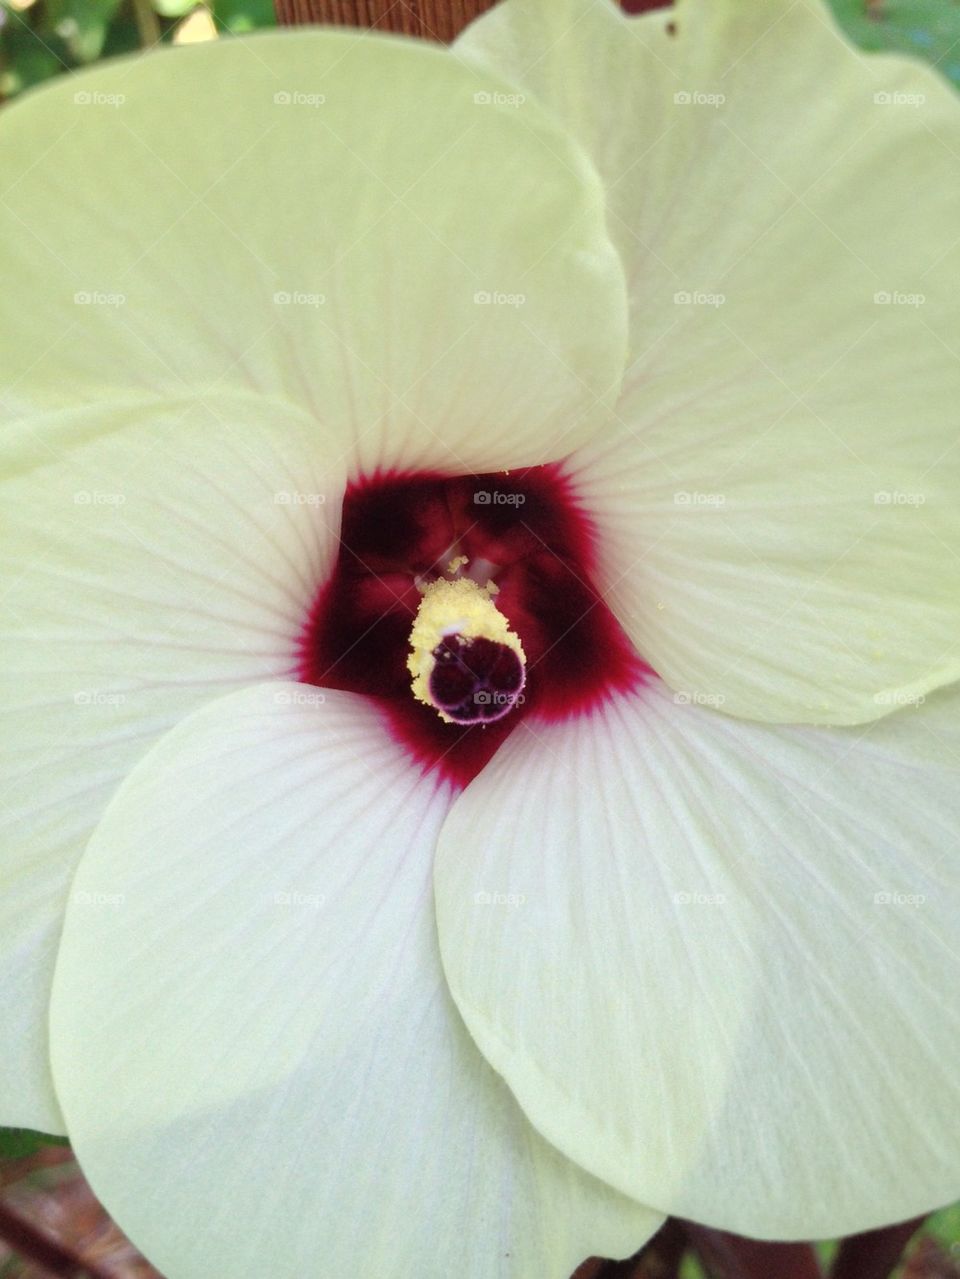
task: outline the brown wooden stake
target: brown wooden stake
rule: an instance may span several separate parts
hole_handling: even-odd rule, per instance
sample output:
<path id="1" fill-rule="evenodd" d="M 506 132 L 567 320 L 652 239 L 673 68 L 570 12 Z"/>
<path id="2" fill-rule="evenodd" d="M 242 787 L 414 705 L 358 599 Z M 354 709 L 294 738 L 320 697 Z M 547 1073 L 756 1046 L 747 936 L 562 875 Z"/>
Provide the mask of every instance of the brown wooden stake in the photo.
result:
<path id="1" fill-rule="evenodd" d="M 111 1273 L 102 1269 L 96 1264 L 79 1256 L 70 1249 L 52 1238 L 40 1227 L 4 1203 L 0 1203 L 0 1239 L 23 1258 L 29 1259 L 54 1275 L 70 1279 L 112 1279 Z"/>
<path id="2" fill-rule="evenodd" d="M 839 1250 L 830 1271 L 830 1279 L 887 1279 L 900 1260 L 909 1241 L 923 1223 L 924 1218 L 918 1218 L 907 1222 L 848 1237 L 841 1242 Z"/>
<path id="3" fill-rule="evenodd" d="M 398 33 L 449 43 L 471 21 L 493 5 L 494 0 L 275 0 L 275 9 L 279 23 L 291 25 L 316 23 L 323 24 L 349 25 Z"/>
<path id="4" fill-rule="evenodd" d="M 822 1279 L 822 1273 L 813 1246 L 797 1243 L 771 1243 L 741 1237 L 690 1222 L 684 1222 L 687 1234 L 710 1279 L 817 1279 Z"/>

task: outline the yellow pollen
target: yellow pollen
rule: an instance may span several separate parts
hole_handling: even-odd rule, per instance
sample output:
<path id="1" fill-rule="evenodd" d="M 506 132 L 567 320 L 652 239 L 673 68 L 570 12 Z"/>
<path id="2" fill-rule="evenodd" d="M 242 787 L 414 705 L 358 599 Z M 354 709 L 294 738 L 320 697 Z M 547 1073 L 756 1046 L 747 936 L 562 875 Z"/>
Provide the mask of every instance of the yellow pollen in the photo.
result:
<path id="1" fill-rule="evenodd" d="M 411 652 L 406 662 L 412 678 L 412 690 L 416 699 L 435 709 L 442 719 L 449 723 L 457 722 L 433 704 L 429 694 L 429 680 L 437 663 L 433 652 L 445 638 L 458 633 L 465 641 L 484 638 L 512 649 L 525 666 L 525 654 L 518 636 L 510 629 L 507 620 L 491 600 L 491 584 L 484 588 L 471 579 L 463 577 L 452 580 L 441 578 L 425 586 L 410 637 Z"/>

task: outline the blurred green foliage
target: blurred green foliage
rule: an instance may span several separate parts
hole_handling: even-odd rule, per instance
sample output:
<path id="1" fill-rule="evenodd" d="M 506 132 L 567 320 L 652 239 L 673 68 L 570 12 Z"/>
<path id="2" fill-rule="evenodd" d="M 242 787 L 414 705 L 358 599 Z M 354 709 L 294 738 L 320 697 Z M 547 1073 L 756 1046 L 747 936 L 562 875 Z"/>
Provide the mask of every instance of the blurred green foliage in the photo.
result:
<path id="1" fill-rule="evenodd" d="M 933 64 L 956 85 L 960 86 L 960 0 L 883 0 L 877 3 L 866 0 L 830 0 L 837 19 L 852 40 L 862 48 L 871 52 L 890 51 L 915 55 Z"/>
<path id="2" fill-rule="evenodd" d="M 211 0 L 205 5 L 194 0 L 32 0 L 0 0 L 0 98 L 7 99 L 54 75 L 82 67 L 100 59 L 171 41 L 180 25 L 193 13 L 208 14 L 221 34 L 242 34 L 275 24 L 272 0 Z"/>
<path id="3" fill-rule="evenodd" d="M 272 0 L 127 0 L 0 0 L 0 99 L 9 98 L 51 76 L 87 65 L 102 57 L 109 57 L 171 40 L 180 25 L 197 10 L 208 13 L 221 33 L 243 34 L 275 23 Z M 894 50 L 927 60 L 960 87 L 960 0 L 830 0 L 839 22 L 854 42 L 868 51 Z"/>
<path id="4" fill-rule="evenodd" d="M 18 1159 L 34 1154 L 44 1146 L 49 1145 L 64 1146 L 68 1144 L 66 1138 L 56 1137 L 26 1129 L 0 1128 L 0 1159 Z"/>

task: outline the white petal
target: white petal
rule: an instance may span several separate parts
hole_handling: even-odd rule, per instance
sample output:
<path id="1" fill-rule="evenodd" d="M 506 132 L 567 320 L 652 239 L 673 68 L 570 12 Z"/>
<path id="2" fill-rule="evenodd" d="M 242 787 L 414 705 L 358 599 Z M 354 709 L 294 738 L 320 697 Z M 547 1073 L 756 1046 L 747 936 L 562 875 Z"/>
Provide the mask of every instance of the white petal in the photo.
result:
<path id="1" fill-rule="evenodd" d="M 0 137 L 5 288 L 0 303 L 0 346 L 7 403 L 26 409 L 149 391 L 169 396 L 199 390 L 251 390 L 289 400 L 341 438 L 353 466 L 432 467 L 459 474 L 550 460 L 586 438 L 619 385 L 625 346 L 626 302 L 621 266 L 605 232 L 600 184 L 577 150 L 535 104 L 504 105 L 510 87 L 421 42 L 317 31 L 278 33 L 176 49 L 98 68 L 29 97 L 5 115 Z"/>
<path id="2" fill-rule="evenodd" d="M 271 1275 L 497 1276 L 566 1278 L 589 1252 L 624 1254 L 640 1245 L 661 1219 L 583 1174 L 539 1138 L 470 1040 L 449 999 L 437 953 L 430 875 L 436 836 L 450 802 L 385 735 L 374 710 L 353 695 L 273 683 L 232 695 L 196 713 L 164 739 L 128 778 L 95 834 L 74 882 L 57 972 L 52 1013 L 54 1069 L 72 1140 L 94 1188 L 125 1230 L 169 1279 L 260 1276 L 267 1257 Z"/>
<path id="3" fill-rule="evenodd" d="M 52 1130 L 61 1128 L 46 1061 L 46 1001 L 65 883 L 107 796 L 150 742 L 214 690 L 292 670 L 295 636 L 325 571 L 340 512 L 335 496 L 347 472 L 373 462 L 459 471 L 543 459 L 583 436 L 622 367 L 625 322 L 622 272 L 605 234 L 596 176 L 540 113 L 473 99 L 497 84 L 420 45 L 337 33 L 286 33 L 113 64 L 31 96 L 2 117 L 0 226 L 6 287 L 0 293 L 1 395 L 8 417 L 0 469 L 11 530 L 5 534 L 2 677 L 10 686 L 0 745 L 0 819 L 11 827 L 2 865 L 0 988 L 17 1007 L 0 1028 L 1 1119 Z M 474 302 L 484 290 L 525 295 L 523 306 Z"/>
<path id="4" fill-rule="evenodd" d="M 644 656 L 675 689 L 724 699 L 727 712 L 760 720 L 857 723 L 885 713 L 879 693 L 919 694 L 960 677 L 960 462 L 956 407 L 960 391 L 960 262 L 956 194 L 960 172 L 960 102 L 938 72 L 903 57 L 861 55 L 841 38 L 826 7 L 816 0 L 775 0 L 758 7 L 727 0 L 692 0 L 676 11 L 630 20 L 595 0 L 511 0 L 467 31 L 460 52 L 485 59 L 550 105 L 582 142 L 607 183 L 611 231 L 623 255 L 631 294 L 631 359 L 615 430 L 575 458 L 584 500 L 599 516 L 606 593 Z"/>
<path id="5" fill-rule="evenodd" d="M 49 1074 L 46 1026 L 50 984 L 69 878 L 109 796 L 149 744 L 196 706 L 227 689 L 295 671 L 299 633 L 332 559 L 339 522 L 342 466 L 301 412 L 256 397 L 208 397 L 204 403 L 134 404 L 50 415 L 30 426 L 11 427 L 0 443 L 3 513 L 0 519 L 0 704 L 0 988 L 9 1011 L 0 1022 L 0 1121 L 62 1132 Z"/>
<path id="6" fill-rule="evenodd" d="M 741 722 L 680 700 L 657 680 L 636 695 L 572 723 L 541 727 L 528 719 L 454 806 L 441 835 L 436 876 L 441 947 L 452 992 L 476 1040 L 541 1132 L 576 1161 L 619 1188 L 667 1212 L 751 1236 L 788 1239 L 841 1235 L 921 1214 L 959 1194 L 960 1027 L 960 688 L 860 729 L 776 728 Z"/>

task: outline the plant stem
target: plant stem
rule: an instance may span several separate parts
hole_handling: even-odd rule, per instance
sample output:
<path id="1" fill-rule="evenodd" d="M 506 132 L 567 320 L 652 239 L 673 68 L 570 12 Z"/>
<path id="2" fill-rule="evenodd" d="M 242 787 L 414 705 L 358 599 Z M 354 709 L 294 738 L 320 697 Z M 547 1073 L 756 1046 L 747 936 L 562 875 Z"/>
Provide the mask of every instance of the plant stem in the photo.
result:
<path id="1" fill-rule="evenodd" d="M 139 36 L 141 47 L 148 50 L 161 42 L 162 32 L 158 16 L 152 5 L 151 0 L 131 0 Z"/>

